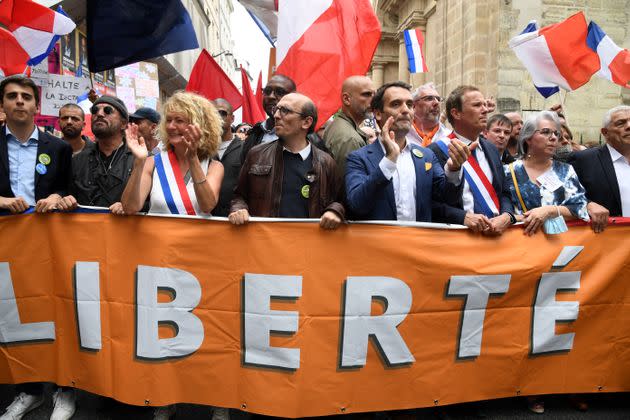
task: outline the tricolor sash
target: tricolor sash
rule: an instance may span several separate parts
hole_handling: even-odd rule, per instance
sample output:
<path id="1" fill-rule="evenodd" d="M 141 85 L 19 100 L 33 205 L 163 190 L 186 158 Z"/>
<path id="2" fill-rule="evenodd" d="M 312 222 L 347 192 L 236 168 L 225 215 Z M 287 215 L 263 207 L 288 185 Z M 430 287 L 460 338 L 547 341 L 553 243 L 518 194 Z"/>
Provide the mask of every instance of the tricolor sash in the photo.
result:
<path id="1" fill-rule="evenodd" d="M 480 210 L 483 214 L 490 218 L 499 214 L 500 207 L 498 197 L 494 188 L 486 175 L 481 168 L 473 152 L 462 166 L 464 173 L 464 177 L 470 188 L 474 200 L 475 208 Z M 448 146 L 444 140 L 438 140 L 436 145 L 448 156 Z M 450 140 L 457 138 L 453 131 L 447 136 Z"/>
<path id="2" fill-rule="evenodd" d="M 174 151 L 171 149 L 166 153 L 160 153 L 155 155 L 155 168 L 164 198 L 169 209 L 172 214 L 179 214 L 196 215 L 195 211 L 188 192 Z"/>

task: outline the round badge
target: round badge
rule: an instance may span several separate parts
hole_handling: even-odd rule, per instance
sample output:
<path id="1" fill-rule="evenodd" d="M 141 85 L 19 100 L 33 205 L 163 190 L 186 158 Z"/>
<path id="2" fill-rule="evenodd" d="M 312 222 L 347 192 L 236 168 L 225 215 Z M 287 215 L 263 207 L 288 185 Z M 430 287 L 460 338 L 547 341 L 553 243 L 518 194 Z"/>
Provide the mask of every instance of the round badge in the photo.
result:
<path id="1" fill-rule="evenodd" d="M 35 168 L 37 173 L 41 175 L 43 175 L 47 173 L 47 169 L 45 165 L 41 163 L 38 163 Z"/>
<path id="2" fill-rule="evenodd" d="M 421 158 L 423 157 L 423 153 L 419 150 L 417 149 L 413 149 L 413 153 L 416 157 Z"/>
<path id="3" fill-rule="evenodd" d="M 301 194 L 303 197 L 308 199 L 309 197 L 310 190 L 310 186 L 308 185 L 304 185 L 301 189 Z"/>
<path id="4" fill-rule="evenodd" d="M 51 161 L 51 159 L 49 155 L 45 153 L 43 153 L 38 156 L 38 160 L 41 164 L 45 165 L 49 165 Z"/>

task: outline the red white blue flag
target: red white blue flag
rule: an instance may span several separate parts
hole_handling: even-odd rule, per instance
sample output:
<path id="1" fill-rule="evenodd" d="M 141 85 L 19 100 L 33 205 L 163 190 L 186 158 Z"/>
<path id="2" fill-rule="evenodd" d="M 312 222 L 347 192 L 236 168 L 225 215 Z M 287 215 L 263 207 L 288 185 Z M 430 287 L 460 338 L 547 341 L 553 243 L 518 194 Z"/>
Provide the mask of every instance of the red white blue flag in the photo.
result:
<path id="1" fill-rule="evenodd" d="M 73 31 L 76 26 L 74 22 L 64 14 L 56 12 L 30 0 L 0 0 L 0 23 L 6 26 L 29 56 L 29 65 L 35 65 L 43 60 L 53 48 L 58 36 L 64 35 Z"/>
<path id="2" fill-rule="evenodd" d="M 277 53 L 276 57 L 278 65 L 277 72 L 293 79 L 297 86 L 297 90 L 311 98 L 318 108 L 319 126 L 339 109 L 342 83 L 348 77 L 354 75 L 364 75 L 369 68 L 381 35 L 380 23 L 369 0 L 279 0 Z"/>
<path id="3" fill-rule="evenodd" d="M 428 72 L 428 70 L 423 52 L 424 38 L 420 28 L 415 29 L 407 30 L 404 31 L 404 36 L 407 55 L 409 63 L 409 69 L 410 73 L 423 73 Z"/>
<path id="4" fill-rule="evenodd" d="M 29 56 L 19 44 L 12 33 L 0 27 L 0 71 L 2 76 L 6 76 L 23 73 L 27 67 L 27 63 Z"/>
<path id="5" fill-rule="evenodd" d="M 589 81 L 592 76 L 600 67 L 598 55 L 586 44 L 587 30 L 586 21 L 583 13 L 579 12 L 560 23 L 545 27 L 539 30 L 535 21 L 530 22 L 523 32 L 510 40 L 509 45 L 528 71 L 536 88 L 544 97 L 548 97 L 558 92 L 560 87 L 568 91 L 575 90 Z"/>
<path id="6" fill-rule="evenodd" d="M 594 22 L 591 21 L 588 28 L 587 45 L 598 55 L 600 62 L 600 68 L 596 75 L 630 89 L 630 53 L 627 49 L 623 49 L 616 45 L 612 39 Z"/>

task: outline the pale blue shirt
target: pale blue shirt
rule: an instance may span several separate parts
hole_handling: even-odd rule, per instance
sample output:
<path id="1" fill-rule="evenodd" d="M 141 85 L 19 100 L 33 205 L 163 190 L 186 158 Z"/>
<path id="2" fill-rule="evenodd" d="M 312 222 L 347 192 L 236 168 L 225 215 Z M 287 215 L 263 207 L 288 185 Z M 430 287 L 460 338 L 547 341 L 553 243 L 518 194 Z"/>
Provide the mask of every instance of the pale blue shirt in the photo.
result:
<path id="1" fill-rule="evenodd" d="M 36 126 L 30 137 L 26 142 L 22 143 L 12 134 L 8 126 L 6 126 L 6 136 L 8 149 L 9 169 L 10 185 L 15 197 L 21 197 L 31 206 L 35 206 L 35 167 L 37 163 L 37 155 L 39 136 L 39 131 Z"/>

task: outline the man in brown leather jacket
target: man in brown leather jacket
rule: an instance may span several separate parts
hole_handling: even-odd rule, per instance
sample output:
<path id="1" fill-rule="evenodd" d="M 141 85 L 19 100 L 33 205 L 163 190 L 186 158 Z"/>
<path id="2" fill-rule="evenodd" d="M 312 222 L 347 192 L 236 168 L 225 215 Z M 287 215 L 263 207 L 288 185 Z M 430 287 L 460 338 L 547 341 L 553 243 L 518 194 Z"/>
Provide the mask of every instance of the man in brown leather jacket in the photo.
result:
<path id="1" fill-rule="evenodd" d="M 273 113 L 278 140 L 256 146 L 250 150 L 245 159 L 231 205 L 229 219 L 232 224 L 239 225 L 247 223 L 250 216 L 292 218 L 320 218 L 320 227 L 327 229 L 334 229 L 343 221 L 345 213 L 343 205 L 336 201 L 339 189 L 335 174 L 336 168 L 334 160 L 327 154 L 312 146 L 306 136 L 315 129 L 317 118 L 317 110 L 312 101 L 306 96 L 296 93 L 291 93 L 283 97 L 274 108 Z"/>

